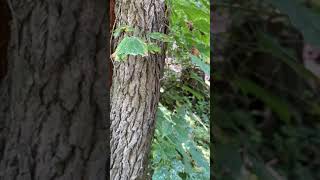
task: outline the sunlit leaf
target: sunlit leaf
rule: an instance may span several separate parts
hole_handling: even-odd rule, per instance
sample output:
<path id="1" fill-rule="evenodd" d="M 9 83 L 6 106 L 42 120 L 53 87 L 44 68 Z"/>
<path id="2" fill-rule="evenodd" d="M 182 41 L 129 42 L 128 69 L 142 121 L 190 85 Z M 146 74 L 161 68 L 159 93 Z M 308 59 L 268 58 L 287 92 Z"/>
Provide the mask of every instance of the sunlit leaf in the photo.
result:
<path id="1" fill-rule="evenodd" d="M 192 63 L 199 67 L 200 69 L 208 75 L 210 74 L 210 66 L 207 64 L 201 59 L 193 55 L 189 55 L 191 56 Z"/>

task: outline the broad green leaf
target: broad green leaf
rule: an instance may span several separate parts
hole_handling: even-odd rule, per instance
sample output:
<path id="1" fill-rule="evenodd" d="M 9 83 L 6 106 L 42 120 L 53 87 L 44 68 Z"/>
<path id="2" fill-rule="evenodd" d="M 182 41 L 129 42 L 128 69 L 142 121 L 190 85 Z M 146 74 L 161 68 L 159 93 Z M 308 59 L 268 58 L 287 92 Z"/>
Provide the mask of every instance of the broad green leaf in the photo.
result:
<path id="1" fill-rule="evenodd" d="M 193 55 L 189 55 L 191 56 L 192 63 L 199 67 L 200 69 L 208 75 L 210 75 L 210 66 L 207 64 L 201 59 Z"/>
<path id="2" fill-rule="evenodd" d="M 173 131 L 172 123 L 168 121 L 161 121 L 161 132 L 163 133 L 161 133 L 163 137 L 168 135 L 172 133 Z"/>
<path id="3" fill-rule="evenodd" d="M 176 130 L 174 135 L 176 136 L 179 143 L 184 143 L 189 140 L 189 134 L 188 130 L 182 127 L 178 126 L 175 127 Z"/>
<path id="4" fill-rule="evenodd" d="M 172 164 L 174 169 L 176 170 L 174 171 L 180 172 L 184 172 L 184 166 L 182 162 L 178 160 L 173 160 Z"/>
<path id="5" fill-rule="evenodd" d="M 169 177 L 168 179 L 167 174 L 169 174 L 169 169 L 168 169 L 164 167 L 159 167 L 161 168 L 157 168 L 154 172 L 152 178 L 152 180 L 169 180 Z"/>
<path id="6" fill-rule="evenodd" d="M 206 35 L 208 38 L 208 34 L 210 33 L 210 24 L 207 19 L 208 18 L 198 18 L 200 19 L 196 19 L 194 22 L 194 26 L 203 33 L 205 33 L 205 37 Z"/>
<path id="7" fill-rule="evenodd" d="M 209 164 L 204 157 L 204 155 L 198 150 L 199 149 L 195 147 L 193 143 L 188 143 L 187 145 L 189 149 L 189 151 L 192 157 L 195 161 L 199 167 L 203 168 L 205 171 L 209 171 L 210 166 L 209 165 Z"/>
<path id="8" fill-rule="evenodd" d="M 165 107 L 160 103 L 158 108 L 157 115 L 158 113 L 157 117 L 160 118 L 161 118 L 172 123 L 172 124 L 176 124 L 172 121 L 172 116 L 171 118 L 172 113 L 173 112 L 171 112 Z"/>
<path id="9" fill-rule="evenodd" d="M 160 163 L 160 162 L 162 158 L 160 148 L 161 150 L 161 145 L 158 143 L 153 143 L 152 147 L 153 149 L 152 154 L 153 162 L 151 163 L 156 164 Z"/>
<path id="10" fill-rule="evenodd" d="M 147 46 L 144 42 L 144 41 L 137 37 L 131 37 L 125 36 L 123 40 L 119 43 L 113 56 L 114 56 L 116 61 L 122 61 L 126 57 L 129 55 L 138 56 L 136 55 L 147 56 L 148 51 Z"/>
<path id="11" fill-rule="evenodd" d="M 188 18 L 191 20 L 196 20 L 194 19 L 209 17 L 210 15 L 210 10 L 205 8 L 200 8 L 195 5 L 194 1 L 186 0 L 176 0 L 174 3 L 175 7 L 176 5 L 178 9 L 182 10 L 183 13 L 187 14 Z M 209 25 L 209 19 L 211 18 L 206 18 L 206 19 Z"/>
<path id="12" fill-rule="evenodd" d="M 177 143 L 176 146 L 177 144 L 176 148 L 178 152 L 182 155 L 182 161 L 184 165 L 185 172 L 191 172 L 192 170 L 192 161 L 191 157 L 187 154 L 183 147 L 181 143 Z M 171 135 L 170 134 L 170 139 L 174 142 L 180 142 L 175 136 Z"/>
<path id="13" fill-rule="evenodd" d="M 163 154 L 169 158 L 170 159 L 175 158 L 177 155 L 177 151 L 176 153 L 175 147 L 174 145 L 167 142 L 163 142 L 161 145 L 163 150 Z"/>

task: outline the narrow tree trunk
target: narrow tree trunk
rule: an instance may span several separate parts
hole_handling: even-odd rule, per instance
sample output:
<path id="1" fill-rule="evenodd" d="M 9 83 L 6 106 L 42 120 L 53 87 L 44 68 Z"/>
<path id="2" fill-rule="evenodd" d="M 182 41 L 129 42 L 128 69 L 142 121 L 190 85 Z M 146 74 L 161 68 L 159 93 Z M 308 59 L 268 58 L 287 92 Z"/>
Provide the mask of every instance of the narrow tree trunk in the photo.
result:
<path id="1" fill-rule="evenodd" d="M 0 161 L 0 180 L 104 180 L 106 176 L 105 168 L 106 158 L 106 151 L 105 147 L 107 143 L 105 121 L 107 117 L 106 111 L 107 87 L 106 51 L 107 47 L 107 6 L 106 1 L 98 0 L 74 0 L 70 1 L 54 0 L 25 1 L 9 0 L 13 19 L 11 43 L 9 49 L 9 65 L 7 78 L 0 84 L 0 118 L 4 119 L 1 132 Z"/>
<path id="2" fill-rule="evenodd" d="M 156 55 L 150 55 L 146 57 L 135 56 L 131 56 L 124 62 L 119 63 L 115 62 L 113 72 L 113 79 L 111 93 L 111 165 L 111 180 L 125 180 L 146 179 L 146 170 L 148 163 L 150 147 L 155 126 L 155 115 L 159 99 L 160 83 L 161 74 L 163 69 L 164 61 L 164 51 Z M 135 36 L 145 36 L 147 32 L 165 32 L 165 25 L 166 21 L 165 14 L 165 4 L 164 0 L 116 0 L 115 10 L 116 18 L 116 27 L 127 25 L 136 28 L 140 32 Z M 119 43 L 120 38 L 113 41 L 115 45 Z"/>

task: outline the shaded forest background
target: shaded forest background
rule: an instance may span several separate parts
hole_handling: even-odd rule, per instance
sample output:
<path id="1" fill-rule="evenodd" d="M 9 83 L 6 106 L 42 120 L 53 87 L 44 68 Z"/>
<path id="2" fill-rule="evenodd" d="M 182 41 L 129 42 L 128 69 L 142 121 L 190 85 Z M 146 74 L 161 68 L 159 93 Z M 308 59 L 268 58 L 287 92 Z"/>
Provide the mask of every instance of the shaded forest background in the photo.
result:
<path id="1" fill-rule="evenodd" d="M 233 180 L 239 179 L 262 180 L 313 180 L 320 179 L 320 122 L 319 69 L 320 61 L 320 7 L 319 1 L 293 0 L 241 0 L 237 1 L 217 0 L 213 5 L 211 32 L 213 55 L 213 81 L 212 89 L 214 96 L 212 110 L 213 124 L 211 131 L 213 133 L 214 151 L 213 157 L 214 175 L 216 179 Z"/>

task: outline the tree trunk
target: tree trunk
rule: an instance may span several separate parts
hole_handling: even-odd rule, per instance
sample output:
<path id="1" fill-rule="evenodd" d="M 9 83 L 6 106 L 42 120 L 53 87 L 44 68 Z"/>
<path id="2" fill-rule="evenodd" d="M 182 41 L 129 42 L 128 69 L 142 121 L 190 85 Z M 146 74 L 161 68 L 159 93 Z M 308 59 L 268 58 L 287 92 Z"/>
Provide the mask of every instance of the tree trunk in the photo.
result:
<path id="1" fill-rule="evenodd" d="M 151 142 L 155 126 L 155 116 L 159 99 L 160 89 L 160 80 L 163 69 L 164 62 L 164 45 L 160 44 L 163 50 L 163 52 L 155 55 L 150 55 L 146 57 L 136 56 L 130 56 L 125 62 L 114 62 L 113 75 L 113 79 L 111 91 L 111 112 L 110 116 L 111 120 L 111 154 L 110 175 L 112 180 L 125 180 L 146 179 L 148 161 Z M 135 36 L 145 37 L 147 32 L 160 32 L 164 33 L 166 28 L 165 5 L 164 0 L 116 0 L 115 10 L 116 18 L 116 27 L 127 25 L 136 28 L 139 32 Z M 113 41 L 114 45 L 118 44 L 121 37 Z"/>
<path id="2" fill-rule="evenodd" d="M 9 26 L 10 14 L 9 9 L 7 5 L 5 0 L 0 0 L 0 23 L 1 21 L 0 30 L 0 83 L 6 74 L 7 70 L 7 57 L 6 59 L 7 54 L 7 50 L 9 38 L 10 30 Z"/>
<path id="3" fill-rule="evenodd" d="M 13 20 L 11 30 L 11 40 L 8 53 L 9 66 L 7 75 L 0 85 L 0 116 L 1 120 L 0 139 L 0 180 L 106 180 L 106 144 L 109 143 L 106 138 L 106 133 L 107 105 L 105 99 L 108 99 L 107 85 L 107 32 L 108 28 L 107 17 L 107 2 L 102 0 L 80 0 L 64 1 L 60 0 L 36 1 L 27 1 L 9 0 L 10 7 Z"/>

